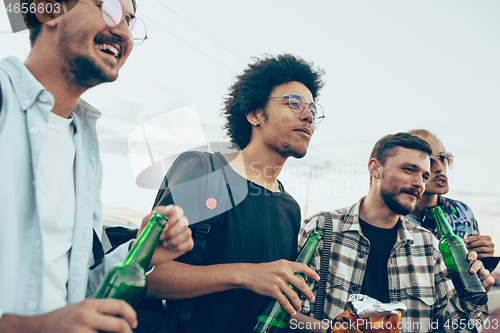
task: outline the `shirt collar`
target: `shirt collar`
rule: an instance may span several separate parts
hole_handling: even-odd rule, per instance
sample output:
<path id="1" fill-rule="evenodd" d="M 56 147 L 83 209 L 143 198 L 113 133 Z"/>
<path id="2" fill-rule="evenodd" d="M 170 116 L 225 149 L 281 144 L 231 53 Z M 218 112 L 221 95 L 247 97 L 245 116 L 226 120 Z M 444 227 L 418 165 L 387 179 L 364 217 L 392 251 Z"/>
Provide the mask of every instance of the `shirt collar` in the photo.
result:
<path id="1" fill-rule="evenodd" d="M 25 111 L 33 105 L 41 92 L 45 91 L 45 89 L 31 73 L 26 67 L 26 66 L 13 56 L 9 56 L 0 62 L 0 67 L 6 72 L 10 79 L 20 106 L 23 111 Z M 52 97 L 51 93 L 45 92 L 48 94 Z"/>

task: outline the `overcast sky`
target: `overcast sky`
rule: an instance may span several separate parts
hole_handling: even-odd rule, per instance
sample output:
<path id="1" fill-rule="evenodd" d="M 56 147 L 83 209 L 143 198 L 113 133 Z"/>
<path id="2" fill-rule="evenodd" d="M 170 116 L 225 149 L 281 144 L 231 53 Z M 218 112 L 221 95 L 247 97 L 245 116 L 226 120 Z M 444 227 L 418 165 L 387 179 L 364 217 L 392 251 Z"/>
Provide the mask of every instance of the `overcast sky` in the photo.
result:
<path id="1" fill-rule="evenodd" d="M 456 157 L 455 167 L 449 174 L 452 198 L 461 199 L 472 206 L 485 233 L 498 233 L 493 228 L 500 223 L 499 156 L 500 132 L 498 128 L 500 117 L 500 0 L 403 1 L 397 0 L 333 1 L 255 0 L 248 2 L 223 0 L 197 1 L 138 0 L 138 15 L 147 23 L 149 39 L 133 51 L 115 83 L 103 85 L 87 92 L 84 97 L 103 112 L 99 127 L 105 172 L 103 199 L 106 204 L 148 211 L 156 190 L 141 190 L 136 185 L 128 156 L 128 138 L 133 131 L 149 120 L 188 105 L 196 105 L 204 137 L 208 141 L 223 141 L 221 104 L 233 77 L 241 72 L 255 55 L 289 53 L 300 56 L 325 70 L 325 85 L 318 100 L 324 106 L 326 119 L 318 126 L 306 157 L 299 161 L 289 160 L 281 178 L 287 188 L 305 209 L 307 181 L 305 168 L 330 163 L 330 173 L 311 180 L 307 216 L 318 210 L 338 208 L 356 201 L 368 188 L 366 166 L 369 154 L 375 142 L 384 135 L 414 128 L 426 128 L 436 134 Z M 10 34 L 6 13 L 0 9 L 0 59 L 10 54 L 24 60 L 29 52 L 28 33 Z M 184 140 L 189 141 L 192 128 L 180 121 L 170 123 L 171 129 L 187 126 Z"/>

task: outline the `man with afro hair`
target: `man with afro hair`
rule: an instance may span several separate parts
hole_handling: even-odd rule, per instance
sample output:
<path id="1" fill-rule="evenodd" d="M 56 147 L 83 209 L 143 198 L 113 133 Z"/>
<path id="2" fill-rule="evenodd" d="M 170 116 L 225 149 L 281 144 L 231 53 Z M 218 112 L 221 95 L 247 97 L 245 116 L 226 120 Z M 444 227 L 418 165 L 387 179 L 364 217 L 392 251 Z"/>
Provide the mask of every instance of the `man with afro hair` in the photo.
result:
<path id="1" fill-rule="evenodd" d="M 206 332 L 250 332 L 256 323 L 256 318 L 269 297 L 278 300 L 286 311 L 292 314 L 301 309 L 300 297 L 288 285 L 293 285 L 308 298 L 312 298 L 312 293 L 294 273 L 304 273 L 318 281 L 318 275 L 305 265 L 295 262 L 301 217 L 299 205 L 286 191 L 277 178 L 286 160 L 290 157 L 301 158 L 305 155 L 316 124 L 323 118 L 323 108 L 314 101 L 324 84 L 321 78 L 323 70 L 313 68 L 312 64 L 290 54 L 259 58 L 236 78 L 225 100 L 223 114 L 227 120 L 224 127 L 233 145 L 241 148 L 239 152 L 220 155 L 228 179 L 240 177 L 249 189 L 245 198 L 231 209 L 221 214 L 217 223 L 212 225 L 206 241 L 202 264 L 198 266 L 187 264 L 190 256 L 189 252 L 170 263 L 158 265 L 148 277 L 150 297 L 167 299 L 167 312 L 178 322 L 171 331 L 191 333 Z M 204 176 L 201 161 L 195 156 L 176 169 L 168 182 L 169 187 Z M 159 191 L 155 205 L 164 205 L 173 201 L 168 187 Z M 190 315 L 179 314 L 177 304 L 183 304 L 192 298 L 196 299 Z M 193 197 L 193 207 L 182 207 L 189 221 L 198 221 L 196 201 Z"/>

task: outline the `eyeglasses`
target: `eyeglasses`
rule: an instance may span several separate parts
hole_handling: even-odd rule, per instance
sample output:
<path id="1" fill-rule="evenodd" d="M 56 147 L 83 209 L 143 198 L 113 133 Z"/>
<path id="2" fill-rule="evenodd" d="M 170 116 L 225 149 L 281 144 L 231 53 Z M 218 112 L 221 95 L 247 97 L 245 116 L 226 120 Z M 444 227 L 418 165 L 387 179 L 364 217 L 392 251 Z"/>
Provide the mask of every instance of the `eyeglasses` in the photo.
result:
<path id="1" fill-rule="evenodd" d="M 447 152 L 447 153 L 440 154 L 436 155 L 431 155 L 429 156 L 430 158 L 431 167 L 434 166 L 438 159 L 439 159 L 442 164 L 447 166 L 451 166 L 453 164 L 454 156 L 452 153 Z"/>
<path id="2" fill-rule="evenodd" d="M 276 97 L 271 97 L 268 99 L 288 98 L 288 102 L 290 110 L 294 113 L 300 113 L 304 111 L 306 105 L 309 105 L 309 109 L 313 117 L 313 123 L 317 124 L 321 122 L 325 118 L 323 109 L 321 105 L 317 103 L 306 103 L 305 99 L 303 95 L 297 92 L 294 92 L 289 95 L 280 96 Z"/>
<path id="3" fill-rule="evenodd" d="M 133 17 L 130 15 L 123 12 L 123 8 L 119 0 L 100 0 L 102 4 L 101 7 L 101 11 L 103 20 L 107 25 L 111 27 L 115 27 L 119 25 L 124 17 L 128 27 L 131 35 L 130 42 L 135 45 L 139 45 L 143 43 L 147 38 L 147 33 L 146 26 L 143 20 L 137 17 Z"/>

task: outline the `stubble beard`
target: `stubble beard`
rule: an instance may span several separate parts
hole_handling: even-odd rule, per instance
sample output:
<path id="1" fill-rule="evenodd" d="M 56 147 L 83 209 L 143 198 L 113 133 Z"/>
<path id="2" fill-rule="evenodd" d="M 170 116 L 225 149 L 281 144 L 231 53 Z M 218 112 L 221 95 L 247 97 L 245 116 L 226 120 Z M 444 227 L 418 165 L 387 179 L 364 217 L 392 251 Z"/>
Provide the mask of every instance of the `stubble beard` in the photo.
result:
<path id="1" fill-rule="evenodd" d="M 71 44 L 76 45 L 82 45 L 82 47 L 86 47 L 86 43 L 88 42 L 89 34 L 84 32 L 78 33 L 67 33 L 61 37 L 59 47 L 62 52 L 67 52 L 66 59 L 68 67 L 62 67 L 62 72 L 69 84 L 73 84 L 82 88 L 87 89 L 94 87 L 102 83 L 111 82 L 115 81 L 118 76 L 118 70 L 114 71 L 106 71 L 105 68 L 97 63 L 97 59 L 93 59 L 90 55 L 86 56 L 78 55 L 73 55 L 69 52 Z"/>
<path id="2" fill-rule="evenodd" d="M 78 57 L 74 59 L 73 64 L 71 71 L 74 77 L 75 83 L 85 88 L 91 88 L 98 85 L 102 83 L 112 82 L 116 80 L 118 76 L 118 72 L 111 74 L 107 74 L 94 62 L 89 58 L 82 57 Z"/>
<path id="3" fill-rule="evenodd" d="M 415 207 L 405 207 L 402 203 L 397 200 L 397 195 L 403 193 L 401 188 L 398 192 L 394 187 L 390 187 L 386 188 L 387 187 L 382 186 L 380 192 L 381 195 L 384 202 L 389 209 L 396 214 L 401 215 L 408 215 L 413 211 Z"/>
<path id="4" fill-rule="evenodd" d="M 299 151 L 299 149 L 298 148 L 293 146 L 290 142 L 286 141 L 282 143 L 282 150 L 287 156 L 291 156 L 295 158 L 299 159 L 303 158 L 306 154 L 307 153 L 307 149 L 303 151 Z"/>

